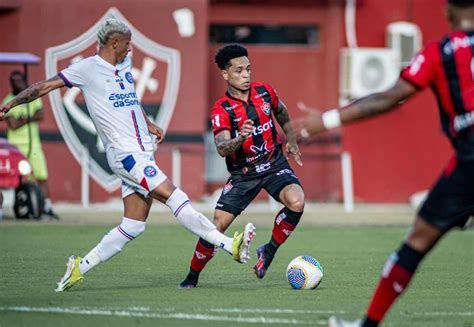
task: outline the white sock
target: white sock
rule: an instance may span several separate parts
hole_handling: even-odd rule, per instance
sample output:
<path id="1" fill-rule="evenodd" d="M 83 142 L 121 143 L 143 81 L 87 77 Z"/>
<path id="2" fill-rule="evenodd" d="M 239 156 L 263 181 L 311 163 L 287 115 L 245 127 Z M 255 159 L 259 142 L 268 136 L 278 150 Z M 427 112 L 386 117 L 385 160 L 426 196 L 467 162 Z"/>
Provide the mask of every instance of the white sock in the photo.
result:
<path id="1" fill-rule="evenodd" d="M 101 260 L 97 252 L 97 247 L 95 247 L 81 260 L 79 268 L 80 272 L 83 274 L 87 273 L 88 271 L 97 265 L 101 262 Z"/>
<path id="2" fill-rule="evenodd" d="M 215 245 L 223 249 L 227 252 L 231 254 L 232 254 L 232 248 L 233 238 L 228 237 L 220 232 L 216 229 L 214 229 L 208 233 L 204 239 L 210 243 Z"/>
<path id="3" fill-rule="evenodd" d="M 232 239 L 219 232 L 214 224 L 202 214 L 198 212 L 193 208 L 187 195 L 183 191 L 178 188 L 177 187 L 165 203 L 170 208 L 177 219 L 181 224 L 193 233 L 209 242 L 215 246 L 224 248 L 227 252 L 232 253 Z"/>
<path id="4" fill-rule="evenodd" d="M 85 273 L 101 262 L 105 262 L 115 255 L 119 253 L 127 243 L 134 239 L 144 232 L 146 224 L 146 222 L 136 220 L 123 217 L 122 223 L 107 233 L 97 245 L 97 246 L 86 255 L 81 262 L 80 267 L 81 273 Z"/>

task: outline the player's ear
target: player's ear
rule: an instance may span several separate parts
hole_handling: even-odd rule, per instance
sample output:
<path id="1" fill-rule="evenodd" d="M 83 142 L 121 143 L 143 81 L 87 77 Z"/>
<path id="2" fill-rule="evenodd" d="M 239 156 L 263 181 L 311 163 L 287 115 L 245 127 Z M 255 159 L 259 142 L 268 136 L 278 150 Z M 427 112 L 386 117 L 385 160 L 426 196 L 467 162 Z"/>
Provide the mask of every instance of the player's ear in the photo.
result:
<path id="1" fill-rule="evenodd" d="M 119 37 L 118 39 L 116 32 L 113 36 L 112 34 L 110 41 L 112 45 L 113 49 L 116 49 L 118 45 L 119 41 Z"/>
<path id="2" fill-rule="evenodd" d="M 226 79 L 226 82 L 229 78 L 229 75 L 227 71 L 228 70 L 221 70 L 221 74 L 225 81 Z"/>

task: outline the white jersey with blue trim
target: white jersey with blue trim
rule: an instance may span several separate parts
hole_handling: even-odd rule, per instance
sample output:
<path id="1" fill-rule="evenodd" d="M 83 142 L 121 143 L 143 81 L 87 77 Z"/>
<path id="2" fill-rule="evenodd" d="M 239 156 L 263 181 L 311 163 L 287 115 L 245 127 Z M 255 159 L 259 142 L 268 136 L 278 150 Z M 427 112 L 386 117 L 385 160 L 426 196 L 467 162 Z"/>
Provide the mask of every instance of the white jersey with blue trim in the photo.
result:
<path id="1" fill-rule="evenodd" d="M 104 145 L 106 151 L 111 147 L 124 152 L 153 151 L 153 140 L 148 130 L 143 112 L 137 96 L 131 71 L 132 66 L 130 56 L 125 57 L 124 61 L 114 66 L 102 59 L 98 54 L 72 64 L 67 68 L 61 71 L 58 75 L 69 88 L 75 86 L 81 89 L 90 115 L 100 138 Z"/>

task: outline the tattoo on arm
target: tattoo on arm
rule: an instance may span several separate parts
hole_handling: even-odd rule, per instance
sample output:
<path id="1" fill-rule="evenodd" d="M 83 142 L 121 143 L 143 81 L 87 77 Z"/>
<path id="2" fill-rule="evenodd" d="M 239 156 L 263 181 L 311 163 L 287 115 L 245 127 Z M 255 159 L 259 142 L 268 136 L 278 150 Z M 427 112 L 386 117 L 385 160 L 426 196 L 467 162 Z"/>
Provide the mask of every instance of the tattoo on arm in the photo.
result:
<path id="1" fill-rule="evenodd" d="M 39 88 L 37 87 L 39 83 L 38 84 L 34 84 L 21 92 L 13 99 L 12 103 L 12 107 L 16 106 L 17 105 L 30 102 L 38 98 L 39 96 Z"/>
<path id="2" fill-rule="evenodd" d="M 218 153 L 223 157 L 228 155 L 234 152 L 241 147 L 245 140 L 244 139 L 240 137 L 232 138 L 233 139 L 226 138 L 226 131 L 220 133 L 215 136 L 215 142 Z"/>
<path id="3" fill-rule="evenodd" d="M 295 137 L 293 129 L 290 123 L 290 119 L 289 115 L 288 110 L 284 103 L 280 100 L 278 104 L 278 106 L 274 111 L 274 115 L 277 121 L 285 133 L 288 139 L 288 141 L 295 141 Z"/>
<path id="4" fill-rule="evenodd" d="M 21 92 L 13 99 L 11 103 L 11 107 L 17 106 L 17 105 L 30 102 L 48 93 L 54 89 L 58 87 L 55 82 L 61 79 L 57 75 L 49 79 L 36 83 L 30 86 Z"/>

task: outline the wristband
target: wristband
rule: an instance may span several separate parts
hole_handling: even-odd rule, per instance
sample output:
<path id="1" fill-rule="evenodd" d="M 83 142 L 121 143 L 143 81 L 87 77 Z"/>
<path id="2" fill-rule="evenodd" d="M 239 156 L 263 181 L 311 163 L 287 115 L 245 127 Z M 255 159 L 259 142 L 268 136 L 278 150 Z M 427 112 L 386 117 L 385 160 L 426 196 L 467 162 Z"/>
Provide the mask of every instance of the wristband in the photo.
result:
<path id="1" fill-rule="evenodd" d="M 327 111 L 322 114 L 322 121 L 325 128 L 327 130 L 334 128 L 340 127 L 341 123 L 339 111 L 338 109 L 332 109 L 328 111 Z"/>

